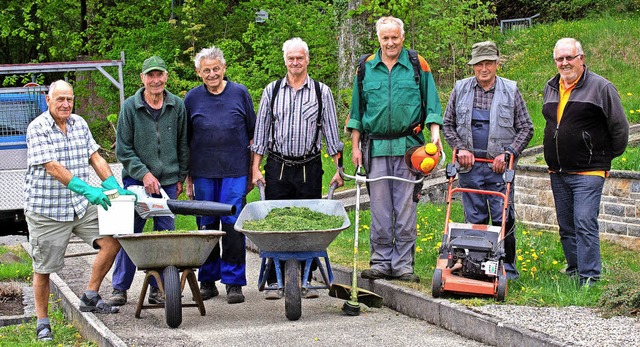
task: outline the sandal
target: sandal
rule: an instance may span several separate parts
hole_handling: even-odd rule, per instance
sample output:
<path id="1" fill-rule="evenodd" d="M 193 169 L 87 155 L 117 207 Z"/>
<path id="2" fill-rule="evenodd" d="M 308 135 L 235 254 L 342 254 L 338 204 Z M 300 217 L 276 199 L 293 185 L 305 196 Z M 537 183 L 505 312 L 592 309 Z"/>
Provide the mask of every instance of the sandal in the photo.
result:
<path id="1" fill-rule="evenodd" d="M 119 307 L 112 306 L 102 300 L 100 296 L 98 295 L 91 300 L 87 298 L 86 294 L 83 294 L 79 307 L 81 312 L 92 312 L 104 314 L 110 314 L 119 312 Z"/>
<path id="2" fill-rule="evenodd" d="M 42 324 L 38 325 L 36 330 L 37 338 L 38 341 L 51 341 L 53 340 L 53 336 L 50 325 L 48 324 Z"/>

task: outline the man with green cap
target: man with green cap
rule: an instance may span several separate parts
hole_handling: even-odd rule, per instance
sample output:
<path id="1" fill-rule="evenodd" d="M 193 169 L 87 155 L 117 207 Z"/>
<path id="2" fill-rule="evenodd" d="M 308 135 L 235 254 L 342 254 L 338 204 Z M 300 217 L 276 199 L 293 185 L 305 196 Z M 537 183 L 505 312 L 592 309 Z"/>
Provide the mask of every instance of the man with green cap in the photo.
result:
<path id="1" fill-rule="evenodd" d="M 184 101 L 165 89 L 168 74 L 165 62 L 159 56 L 152 56 L 144 61 L 140 75 L 143 86 L 132 96 L 125 100 L 118 119 L 116 139 L 116 157 L 123 164 L 122 176 L 124 186 L 139 185 L 143 186 L 148 194 L 160 194 L 161 187 L 171 199 L 175 199 L 181 194 L 188 171 L 187 117 Z M 136 267 L 122 248 L 116 257 L 112 280 L 113 292 L 109 304 L 117 306 L 124 305 L 127 300 L 127 292 L 135 276 Z M 175 230 L 174 219 L 169 216 L 154 217 L 154 230 Z M 156 283 L 152 279 L 148 302 L 152 304 L 160 304 L 164 302 Z M 147 221 L 136 214 L 134 218 L 134 233 L 141 233 Z"/>
<path id="2" fill-rule="evenodd" d="M 474 76 L 456 82 L 444 114 L 443 131 L 446 141 L 453 149 L 457 149 L 457 161 L 460 165 L 459 183 L 460 187 L 505 192 L 506 187 L 501 177 L 508 165 L 506 152 L 517 158 L 526 147 L 533 135 L 533 125 L 521 94 L 518 89 L 516 82 L 499 77 L 495 74 L 499 63 L 499 52 L 496 44 L 490 41 L 476 43 L 472 47 L 472 59 L 467 63 L 473 67 Z M 498 226 L 502 226 L 502 214 L 503 200 L 498 196 L 473 193 L 463 193 L 463 204 L 466 222 L 476 224 L 492 224 Z M 515 229 L 515 211 L 511 202 L 507 215 L 504 246 L 506 252 L 504 263 L 508 278 L 515 280 L 519 275 L 515 267 L 516 248 Z M 492 163 L 476 162 L 475 157 L 491 159 Z M 510 201 L 513 201 L 513 186 L 510 193 Z"/>

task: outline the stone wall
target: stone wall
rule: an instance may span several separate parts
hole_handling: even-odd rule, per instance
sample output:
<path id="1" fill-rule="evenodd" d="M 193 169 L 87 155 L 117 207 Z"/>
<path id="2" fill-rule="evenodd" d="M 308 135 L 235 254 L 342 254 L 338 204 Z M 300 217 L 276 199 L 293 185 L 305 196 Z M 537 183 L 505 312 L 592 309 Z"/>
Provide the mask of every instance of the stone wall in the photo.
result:
<path id="1" fill-rule="evenodd" d="M 599 224 L 601 237 L 631 247 L 640 247 L 640 172 L 618 171 L 610 171 L 610 177 L 606 179 L 600 207 Z M 554 204 L 549 177 L 545 166 L 527 165 L 518 165 L 516 178 L 515 205 L 518 221 L 533 228 L 544 229 L 551 231 L 558 231 Z"/>

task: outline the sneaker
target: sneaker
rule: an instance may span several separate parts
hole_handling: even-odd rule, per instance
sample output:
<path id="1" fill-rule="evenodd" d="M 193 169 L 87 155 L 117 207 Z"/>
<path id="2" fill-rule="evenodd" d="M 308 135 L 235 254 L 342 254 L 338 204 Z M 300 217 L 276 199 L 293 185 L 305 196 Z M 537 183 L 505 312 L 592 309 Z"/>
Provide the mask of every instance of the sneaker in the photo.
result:
<path id="1" fill-rule="evenodd" d="M 163 304 L 166 302 L 165 301 L 160 292 L 159 288 L 151 287 L 150 290 L 148 298 L 148 303 L 151 304 Z"/>
<path id="2" fill-rule="evenodd" d="M 593 286 L 597 283 L 598 279 L 599 278 L 593 277 L 580 277 L 579 280 L 580 287 L 586 287 L 588 288 Z"/>
<path id="3" fill-rule="evenodd" d="M 226 285 L 227 299 L 227 304 L 243 303 L 245 300 L 245 296 L 243 295 L 241 286 L 237 285 Z"/>
<path id="4" fill-rule="evenodd" d="M 212 282 L 201 282 L 200 285 L 200 294 L 202 298 L 202 300 L 207 300 L 211 298 L 215 297 L 219 295 L 219 292 L 216 286 L 214 281 L 210 281 Z"/>
<path id="5" fill-rule="evenodd" d="M 84 293 L 80 300 L 79 308 L 81 312 L 92 312 L 104 314 L 110 314 L 119 312 L 119 307 L 112 306 L 107 303 L 103 301 L 99 295 L 90 300 Z"/>
<path id="6" fill-rule="evenodd" d="M 409 282 L 418 283 L 420 282 L 420 278 L 416 275 L 412 273 L 406 273 L 394 278 L 394 279 L 405 282 Z"/>
<path id="7" fill-rule="evenodd" d="M 378 270 L 374 269 L 366 269 L 361 272 L 361 277 L 365 279 L 369 279 L 373 280 L 378 279 L 386 279 L 388 276 L 382 272 Z"/>
<path id="8" fill-rule="evenodd" d="M 560 270 L 560 272 L 572 278 L 574 278 L 578 276 L 578 273 L 576 268 L 572 268 L 571 270 L 567 264 L 564 269 Z"/>
<path id="9" fill-rule="evenodd" d="M 515 267 L 515 265 L 510 263 L 505 263 L 504 265 L 507 277 L 507 279 L 512 280 L 518 279 L 520 275 L 519 274 L 519 273 Z"/>
<path id="10" fill-rule="evenodd" d="M 122 306 L 126 304 L 127 300 L 127 291 L 125 290 L 119 290 L 114 288 L 112 292 L 111 296 L 108 302 L 111 306 Z"/>
<path id="11" fill-rule="evenodd" d="M 53 336 L 50 325 L 48 324 L 41 324 L 36 327 L 37 339 L 39 341 L 51 341 L 53 340 Z"/>
<path id="12" fill-rule="evenodd" d="M 279 289 L 277 283 L 271 283 L 273 284 L 269 284 L 267 288 L 265 288 L 266 292 L 265 293 L 265 299 L 268 300 L 276 300 L 280 299 L 284 297 L 284 293 L 283 289 Z"/>
<path id="13" fill-rule="evenodd" d="M 301 293 L 303 298 L 307 299 L 311 299 L 318 298 L 319 296 L 319 292 L 315 289 L 311 288 L 304 288 L 303 286 Z M 312 285 L 311 284 L 309 281 L 306 285 L 310 287 Z"/>

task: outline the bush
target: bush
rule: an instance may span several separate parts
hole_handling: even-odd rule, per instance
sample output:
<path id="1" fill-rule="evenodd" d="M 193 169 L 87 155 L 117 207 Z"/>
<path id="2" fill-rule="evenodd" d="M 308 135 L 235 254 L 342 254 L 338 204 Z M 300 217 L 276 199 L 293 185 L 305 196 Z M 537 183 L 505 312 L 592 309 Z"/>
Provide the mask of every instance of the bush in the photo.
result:
<path id="1" fill-rule="evenodd" d="M 599 309 L 603 316 L 607 318 L 620 315 L 625 316 L 638 316 L 640 312 L 640 274 L 636 271 L 630 269 L 624 266 L 617 265 L 611 268 L 609 272 L 610 280 L 606 285 L 603 293 L 599 301 Z"/>

